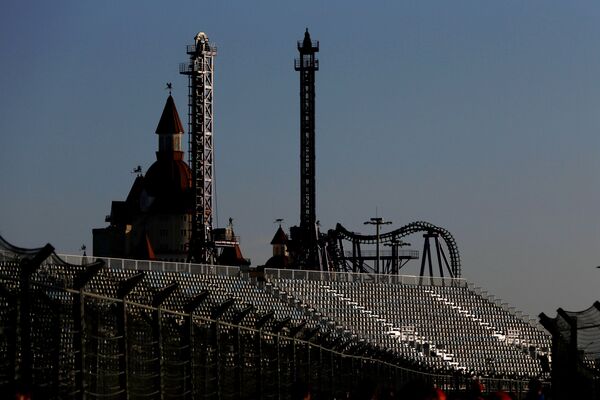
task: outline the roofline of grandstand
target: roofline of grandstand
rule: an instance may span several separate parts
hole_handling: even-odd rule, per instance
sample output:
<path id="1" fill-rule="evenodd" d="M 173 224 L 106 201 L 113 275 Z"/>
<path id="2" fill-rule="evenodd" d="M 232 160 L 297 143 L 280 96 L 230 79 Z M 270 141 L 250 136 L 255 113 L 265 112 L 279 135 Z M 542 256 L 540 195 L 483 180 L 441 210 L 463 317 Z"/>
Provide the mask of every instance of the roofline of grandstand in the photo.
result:
<path id="1" fill-rule="evenodd" d="M 454 286 L 475 288 L 475 285 L 462 278 L 440 277 L 424 277 L 412 275 L 398 275 L 367 273 L 339 272 L 287 269 L 279 269 L 265 268 L 265 277 L 275 277 L 282 279 L 319 280 L 324 281 L 391 283 L 419 285 L 424 284 L 434 286 Z M 235 266 L 215 265 L 180 262 L 157 261 L 85 256 L 78 255 L 56 254 L 67 263 L 75 265 L 87 264 L 102 259 L 108 268 L 113 268 L 142 271 L 151 270 L 166 272 L 179 272 L 233 276 L 238 275 L 241 267 Z"/>

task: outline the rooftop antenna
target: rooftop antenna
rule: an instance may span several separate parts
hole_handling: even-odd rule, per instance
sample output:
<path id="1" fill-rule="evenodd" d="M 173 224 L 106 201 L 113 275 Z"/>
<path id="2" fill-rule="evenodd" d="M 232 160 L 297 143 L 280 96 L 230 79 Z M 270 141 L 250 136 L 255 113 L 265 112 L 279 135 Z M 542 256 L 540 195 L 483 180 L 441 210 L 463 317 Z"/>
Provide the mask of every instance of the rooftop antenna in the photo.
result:
<path id="1" fill-rule="evenodd" d="M 390 221 L 384 221 L 384 219 L 377 216 L 367 221 L 364 222 L 365 225 L 376 225 L 376 256 L 375 273 L 379 274 L 380 272 L 379 268 L 380 262 L 380 225 L 388 225 L 393 223 Z"/>

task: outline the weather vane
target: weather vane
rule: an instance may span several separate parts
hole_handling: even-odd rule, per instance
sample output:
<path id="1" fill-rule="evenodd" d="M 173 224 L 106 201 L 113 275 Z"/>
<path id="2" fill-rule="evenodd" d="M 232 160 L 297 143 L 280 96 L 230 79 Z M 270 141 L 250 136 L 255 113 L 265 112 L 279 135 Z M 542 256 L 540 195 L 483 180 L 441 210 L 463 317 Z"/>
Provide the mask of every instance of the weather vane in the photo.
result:
<path id="1" fill-rule="evenodd" d="M 166 85 L 166 90 L 169 90 L 169 95 L 171 95 L 172 89 L 172 84 L 171 82 L 167 82 Z"/>
<path id="2" fill-rule="evenodd" d="M 137 166 L 133 169 L 132 173 L 139 175 L 137 176 L 142 176 L 143 172 L 142 169 L 143 168 L 139 165 Z"/>

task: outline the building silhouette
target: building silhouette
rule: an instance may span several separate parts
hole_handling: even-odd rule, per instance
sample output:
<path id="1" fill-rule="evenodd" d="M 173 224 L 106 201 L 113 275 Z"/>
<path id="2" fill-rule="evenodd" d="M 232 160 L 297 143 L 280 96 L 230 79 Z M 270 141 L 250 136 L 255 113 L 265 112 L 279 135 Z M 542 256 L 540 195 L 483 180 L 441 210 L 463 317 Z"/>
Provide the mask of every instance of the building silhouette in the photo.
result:
<path id="1" fill-rule="evenodd" d="M 193 201 L 191 187 L 191 170 L 185 161 L 182 143 L 184 131 L 173 97 L 169 94 L 155 132 L 158 136 L 158 148 L 155 161 L 144 176 L 139 170 L 126 200 L 112 202 L 110 214 L 105 218 L 110 226 L 93 230 L 94 257 L 116 257 L 154 260 L 183 261 L 187 255 L 187 248 L 190 238 L 190 224 L 193 208 Z"/>

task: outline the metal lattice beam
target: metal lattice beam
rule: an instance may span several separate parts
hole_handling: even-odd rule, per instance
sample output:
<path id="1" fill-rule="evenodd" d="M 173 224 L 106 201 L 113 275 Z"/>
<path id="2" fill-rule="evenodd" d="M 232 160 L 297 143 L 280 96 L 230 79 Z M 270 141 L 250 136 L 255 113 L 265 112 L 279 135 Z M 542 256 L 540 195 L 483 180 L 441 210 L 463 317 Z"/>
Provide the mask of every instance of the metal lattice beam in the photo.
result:
<path id="1" fill-rule="evenodd" d="M 419 232 L 423 232 L 438 235 L 444 242 L 448 250 L 449 260 L 441 247 L 440 250 L 442 258 L 447 265 L 449 263 L 449 271 L 452 277 L 457 278 L 461 278 L 461 264 L 459 250 L 455 240 L 451 233 L 445 229 L 424 221 L 416 221 L 395 230 L 381 234 L 377 238 L 377 235 L 362 235 L 349 231 L 340 224 L 337 224 L 335 230 L 328 231 L 328 239 L 332 248 L 334 248 L 331 252 L 338 264 L 344 264 L 346 256 L 335 249 L 339 244 L 342 239 L 353 242 L 353 251 L 358 254 L 350 259 L 354 262 L 352 269 L 355 272 L 359 271 L 361 265 L 356 265 L 357 258 L 361 259 L 360 253 L 362 244 L 376 244 L 379 239 L 384 244 L 391 243 L 404 237 Z"/>
<path id="2" fill-rule="evenodd" d="M 211 236 L 213 219 L 213 183 L 214 161 L 213 130 L 213 94 L 214 60 L 217 50 L 215 46 L 211 44 L 206 34 L 200 32 L 195 39 L 195 44 L 187 47 L 187 53 L 190 57 L 189 63 L 180 65 L 180 73 L 189 76 L 189 162 L 192 173 L 192 187 L 194 199 L 194 214 L 192 219 L 191 238 L 189 249 L 189 260 L 200 263 L 213 263 L 215 254 Z"/>

